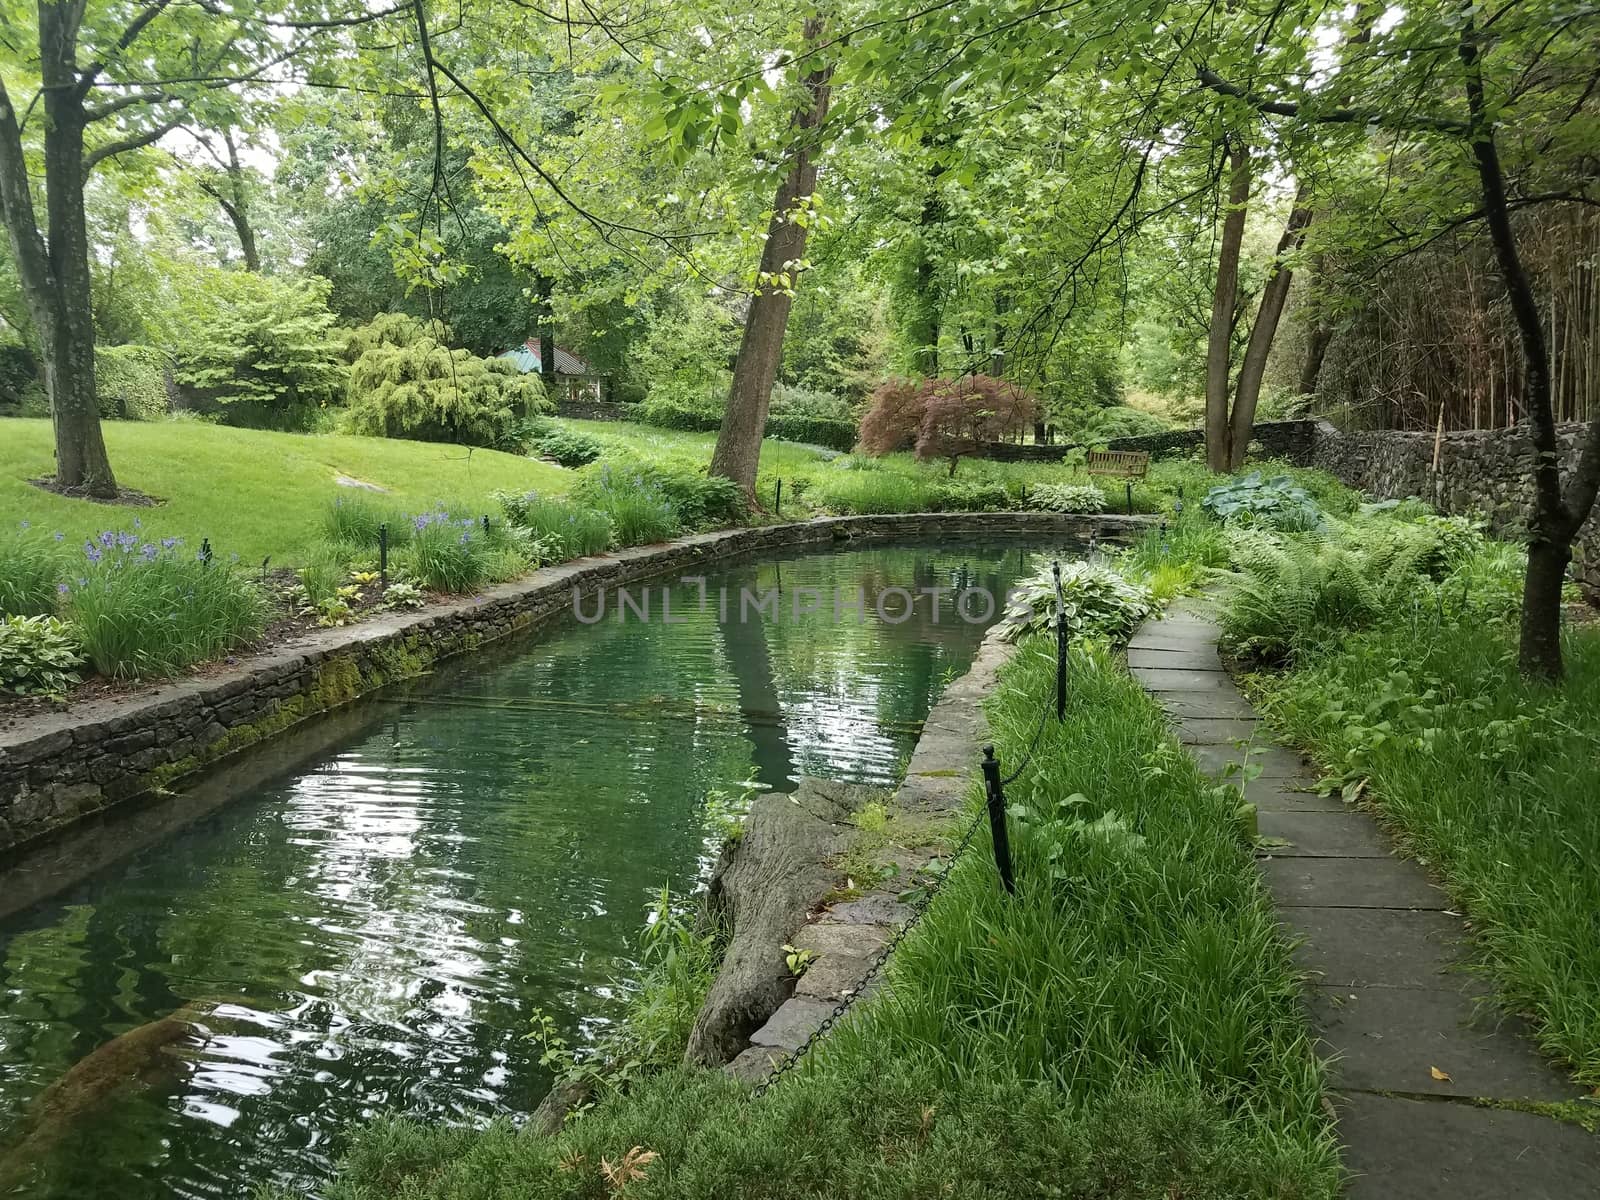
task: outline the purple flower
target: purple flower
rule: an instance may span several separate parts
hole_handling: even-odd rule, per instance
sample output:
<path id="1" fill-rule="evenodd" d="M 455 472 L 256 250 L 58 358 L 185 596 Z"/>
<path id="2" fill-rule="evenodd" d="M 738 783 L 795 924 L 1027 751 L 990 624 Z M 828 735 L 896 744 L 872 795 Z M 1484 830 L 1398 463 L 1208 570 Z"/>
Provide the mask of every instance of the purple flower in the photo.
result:
<path id="1" fill-rule="evenodd" d="M 96 563 L 100 562 L 103 556 L 102 551 L 97 547 L 91 544 L 86 548 L 86 555 L 91 562 Z"/>
<path id="2" fill-rule="evenodd" d="M 468 544 L 470 539 L 470 533 L 463 531 L 459 539 L 459 543 L 464 546 Z"/>
<path id="3" fill-rule="evenodd" d="M 31 523 L 25 519 L 19 522 L 20 529 L 25 531 L 31 528 Z"/>
<path id="4" fill-rule="evenodd" d="M 85 577 L 78 577 L 77 582 L 78 586 L 83 587 L 88 586 L 89 580 Z"/>
<path id="5" fill-rule="evenodd" d="M 129 551 L 137 544 L 139 539 L 131 533 L 121 533 L 117 538 L 117 545 L 125 552 Z"/>
<path id="6" fill-rule="evenodd" d="M 146 543 L 141 548 L 140 553 L 146 562 L 151 562 L 155 561 L 159 553 L 158 547 L 153 544 Z"/>
<path id="7" fill-rule="evenodd" d="M 56 531 L 53 536 L 55 541 L 60 542 L 64 540 L 64 533 L 60 531 Z"/>
<path id="8" fill-rule="evenodd" d="M 70 590 L 69 586 L 65 582 L 61 583 L 58 583 L 56 589 L 58 593 L 63 596 L 69 594 Z"/>
<path id="9" fill-rule="evenodd" d="M 166 550 L 171 550 L 179 544 L 181 539 L 174 537 L 166 537 L 161 539 L 161 547 Z"/>
<path id="10" fill-rule="evenodd" d="M 114 531 L 107 530 L 101 532 L 98 536 L 98 540 L 103 547 L 110 548 L 114 544 L 116 536 Z"/>

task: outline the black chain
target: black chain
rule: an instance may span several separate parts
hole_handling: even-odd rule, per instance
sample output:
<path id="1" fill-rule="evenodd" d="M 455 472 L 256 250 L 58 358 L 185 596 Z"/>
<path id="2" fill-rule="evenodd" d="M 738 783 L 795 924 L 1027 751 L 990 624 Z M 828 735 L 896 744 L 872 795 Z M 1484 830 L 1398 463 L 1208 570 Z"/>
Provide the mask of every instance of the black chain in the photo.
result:
<path id="1" fill-rule="evenodd" d="M 1041 711 L 1039 723 L 1020 764 L 1011 774 L 1000 780 L 1002 786 L 1009 785 L 1017 779 L 1029 764 L 1050 716 L 1050 709 L 1046 708 Z"/>
<path id="2" fill-rule="evenodd" d="M 865 992 L 869 983 L 875 979 L 894 951 L 919 922 L 941 890 L 961 856 L 971 844 L 985 816 L 985 810 L 980 808 L 951 855 L 942 874 L 913 907 L 911 914 L 874 959 L 866 972 L 849 996 L 843 999 L 799 1047 L 786 1057 L 752 1093 L 753 1098 L 760 1098 L 785 1075 L 793 1071 L 817 1041 L 821 1039 Z"/>

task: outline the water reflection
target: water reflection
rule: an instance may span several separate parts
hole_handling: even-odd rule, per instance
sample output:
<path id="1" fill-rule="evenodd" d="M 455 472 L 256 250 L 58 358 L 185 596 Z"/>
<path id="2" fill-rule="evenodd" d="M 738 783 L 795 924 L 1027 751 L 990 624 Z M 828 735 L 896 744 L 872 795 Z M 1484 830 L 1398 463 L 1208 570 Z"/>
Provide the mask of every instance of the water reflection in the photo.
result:
<path id="1" fill-rule="evenodd" d="M 290 770 L 252 780 L 248 760 L 167 805 L 129 814 L 81 839 L 95 871 L 46 899 L 71 865 L 59 846 L 4 873 L 11 909 L 0 923 L 0 1131 L 0 1190 L 42 1197 L 238 1196 L 259 1179 L 306 1185 L 326 1176 L 346 1128 L 391 1108 L 454 1122 L 529 1111 L 548 1082 L 523 1034 L 535 1008 L 553 1013 L 580 1039 L 616 1013 L 616 984 L 628 976 L 627 944 L 656 888 L 689 889 L 707 865 L 705 795 L 753 779 L 786 790 L 801 773 L 890 785 L 944 679 L 964 669 L 983 630 L 956 617 L 954 595 L 922 600 L 903 624 L 878 620 L 875 601 L 887 589 L 976 583 L 1001 593 L 1029 564 L 1013 545 L 878 549 L 802 556 L 738 568 L 707 580 L 708 588 L 863 590 L 863 619 L 835 625 L 830 607 L 797 621 L 742 622 L 699 609 L 693 585 L 673 591 L 674 624 L 566 621 L 523 643 L 463 662 L 318 725 L 336 739 Z"/>

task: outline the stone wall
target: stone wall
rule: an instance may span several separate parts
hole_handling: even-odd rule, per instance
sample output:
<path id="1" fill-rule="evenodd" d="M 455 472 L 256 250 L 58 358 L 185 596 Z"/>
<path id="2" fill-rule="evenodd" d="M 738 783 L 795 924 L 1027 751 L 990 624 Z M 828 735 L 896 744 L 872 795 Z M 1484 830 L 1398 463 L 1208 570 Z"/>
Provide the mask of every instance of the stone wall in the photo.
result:
<path id="1" fill-rule="evenodd" d="M 1483 514 L 1494 532 L 1511 538 L 1524 534 L 1530 509 L 1533 446 L 1525 428 L 1447 433 L 1441 441 L 1439 471 L 1433 469 L 1435 438 L 1433 433 L 1385 431 L 1342 432 L 1320 421 L 1309 454 L 1298 461 L 1325 469 L 1350 485 L 1378 498 L 1419 497 L 1445 513 Z M 1591 515 L 1574 546 L 1574 573 L 1590 598 L 1600 602 L 1600 521 Z M 1587 427 L 1579 422 L 1558 426 L 1564 476 L 1576 465 Z"/>
<path id="2" fill-rule="evenodd" d="M 1318 422 L 1307 420 L 1264 422 L 1255 427 L 1253 440 L 1261 444 L 1266 455 L 1301 463 L 1308 460 L 1318 435 Z M 1106 449 L 1144 451 L 1156 459 L 1189 455 L 1204 444 L 1204 430 L 1190 429 L 1111 439 L 1105 443 Z M 994 443 L 986 447 L 983 457 L 1005 462 L 1056 462 L 1075 446 L 1071 444 L 1050 445 Z"/>
<path id="3" fill-rule="evenodd" d="M 1111 516 L 1077 517 L 1046 513 L 977 513 L 825 518 L 807 522 L 695 535 L 657 546 L 635 548 L 546 568 L 484 593 L 412 613 L 392 614 L 348 628 L 319 631 L 290 646 L 245 658 L 231 668 L 160 686 L 136 696 L 85 702 L 62 712 L 25 717 L 0 730 L 0 851 L 27 842 L 98 810 L 164 786 L 388 683 L 422 673 L 436 662 L 530 627 L 568 608 L 575 594 L 681 571 L 700 570 L 740 555 L 850 541 L 972 535 L 1090 536 L 1113 540 L 1141 524 L 1141 519 Z"/>

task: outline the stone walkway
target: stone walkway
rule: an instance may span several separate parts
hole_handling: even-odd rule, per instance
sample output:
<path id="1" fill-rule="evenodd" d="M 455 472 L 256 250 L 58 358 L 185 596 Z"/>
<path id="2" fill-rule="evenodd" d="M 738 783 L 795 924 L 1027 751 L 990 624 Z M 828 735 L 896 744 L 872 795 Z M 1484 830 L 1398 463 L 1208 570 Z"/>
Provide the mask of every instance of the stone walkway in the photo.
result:
<path id="1" fill-rule="evenodd" d="M 1166 710 L 1181 742 L 1206 772 L 1220 776 L 1247 757 L 1262 770 L 1244 788 L 1266 845 L 1258 863 L 1285 925 L 1300 942 L 1294 958 L 1305 978 L 1309 1013 L 1330 1067 L 1345 1164 L 1353 1175 L 1346 1194 L 1357 1200 L 1559 1200 L 1600 1194 L 1600 1139 L 1573 1124 L 1525 1110 L 1540 1103 L 1577 1099 L 1585 1093 L 1542 1059 L 1519 1021 L 1488 1004 L 1483 984 L 1460 970 L 1466 937 L 1463 921 L 1420 866 L 1397 856 L 1389 839 L 1368 816 L 1312 791 L 1313 773 L 1294 753 L 1271 744 L 1253 708 L 1224 671 L 1216 649 L 1219 628 L 1202 602 L 1187 602 L 1143 626 L 1129 644 L 1129 669 Z"/>

